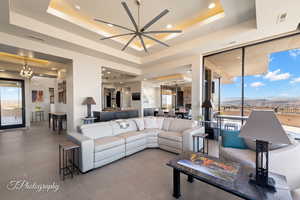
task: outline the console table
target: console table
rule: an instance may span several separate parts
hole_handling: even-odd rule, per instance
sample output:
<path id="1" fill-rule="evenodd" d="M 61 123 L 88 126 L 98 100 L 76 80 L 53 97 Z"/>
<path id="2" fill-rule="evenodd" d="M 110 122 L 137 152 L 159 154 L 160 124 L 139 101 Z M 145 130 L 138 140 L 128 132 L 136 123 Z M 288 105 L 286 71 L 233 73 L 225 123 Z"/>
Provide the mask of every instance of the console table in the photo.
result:
<path id="1" fill-rule="evenodd" d="M 63 122 L 67 122 L 67 114 L 62 112 L 52 112 L 54 113 L 49 113 L 49 128 L 51 128 L 51 119 L 52 121 L 52 130 L 55 132 L 58 127 L 58 133 L 60 134 L 63 129 Z"/>
<path id="2" fill-rule="evenodd" d="M 192 154 L 195 154 L 191 152 L 186 152 L 171 160 L 166 164 L 173 169 L 173 196 L 178 199 L 181 195 L 180 188 L 180 172 L 188 176 L 188 180 L 191 184 L 194 178 L 198 180 L 213 186 L 227 192 L 244 199 L 249 200 L 292 200 L 292 198 L 285 176 L 270 172 L 269 175 L 271 177 L 275 180 L 276 184 L 276 193 L 264 188 L 249 183 L 249 174 L 255 170 L 241 165 L 239 172 L 235 181 L 229 184 L 228 182 L 213 177 L 196 170 L 183 166 L 177 163 L 180 160 L 184 159 L 189 160 Z M 209 158 L 217 159 L 207 155 L 201 154 L 203 156 Z"/>

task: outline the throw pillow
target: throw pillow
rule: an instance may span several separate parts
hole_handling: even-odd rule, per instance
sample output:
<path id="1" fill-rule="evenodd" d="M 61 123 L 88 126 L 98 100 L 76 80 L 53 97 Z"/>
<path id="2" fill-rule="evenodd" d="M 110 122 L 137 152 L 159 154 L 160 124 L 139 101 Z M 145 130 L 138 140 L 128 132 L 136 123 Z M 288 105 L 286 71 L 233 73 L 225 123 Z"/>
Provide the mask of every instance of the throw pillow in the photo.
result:
<path id="1" fill-rule="evenodd" d="M 240 131 L 222 130 L 222 145 L 223 147 L 227 147 L 241 149 L 247 149 L 247 146 L 243 138 L 239 137 Z"/>
<path id="2" fill-rule="evenodd" d="M 145 128 L 144 119 L 142 118 L 138 118 L 134 119 L 134 120 L 137 126 L 139 131 L 143 131 Z"/>

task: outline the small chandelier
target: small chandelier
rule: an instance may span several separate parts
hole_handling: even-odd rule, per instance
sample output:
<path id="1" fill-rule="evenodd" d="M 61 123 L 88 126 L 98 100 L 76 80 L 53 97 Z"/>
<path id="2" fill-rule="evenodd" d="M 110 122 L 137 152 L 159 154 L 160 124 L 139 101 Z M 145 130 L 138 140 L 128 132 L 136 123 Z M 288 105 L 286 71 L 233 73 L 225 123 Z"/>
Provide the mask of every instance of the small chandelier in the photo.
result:
<path id="1" fill-rule="evenodd" d="M 25 59 L 24 64 L 20 72 L 20 76 L 26 78 L 30 79 L 31 77 L 32 79 L 33 74 L 33 70 L 28 66 L 27 59 L 26 61 Z"/>

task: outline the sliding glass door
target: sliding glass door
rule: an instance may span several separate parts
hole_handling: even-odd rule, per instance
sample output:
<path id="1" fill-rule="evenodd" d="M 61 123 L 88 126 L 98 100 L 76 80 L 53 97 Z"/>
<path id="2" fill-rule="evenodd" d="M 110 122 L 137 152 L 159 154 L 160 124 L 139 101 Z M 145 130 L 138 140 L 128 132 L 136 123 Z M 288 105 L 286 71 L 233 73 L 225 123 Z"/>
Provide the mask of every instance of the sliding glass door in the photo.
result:
<path id="1" fill-rule="evenodd" d="M 17 128 L 21 127 L 25 127 L 25 109 L 24 88 L 24 81 L 22 80 L 6 79 L 0 78 L 0 129 Z"/>

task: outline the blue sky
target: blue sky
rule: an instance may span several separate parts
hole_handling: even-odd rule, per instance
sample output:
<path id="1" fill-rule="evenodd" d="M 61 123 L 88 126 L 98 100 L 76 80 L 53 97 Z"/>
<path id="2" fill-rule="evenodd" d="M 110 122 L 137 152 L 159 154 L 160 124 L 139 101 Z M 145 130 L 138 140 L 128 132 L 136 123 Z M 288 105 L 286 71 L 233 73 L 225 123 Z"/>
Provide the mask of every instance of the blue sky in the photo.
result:
<path id="1" fill-rule="evenodd" d="M 269 57 L 269 66 L 268 73 L 255 76 L 245 76 L 245 98 L 267 98 L 300 97 L 300 49 L 286 51 L 273 53 Z M 221 95 L 222 101 L 229 99 L 235 99 L 241 97 L 241 77 L 237 77 L 234 84 L 223 84 L 221 87 Z"/>

